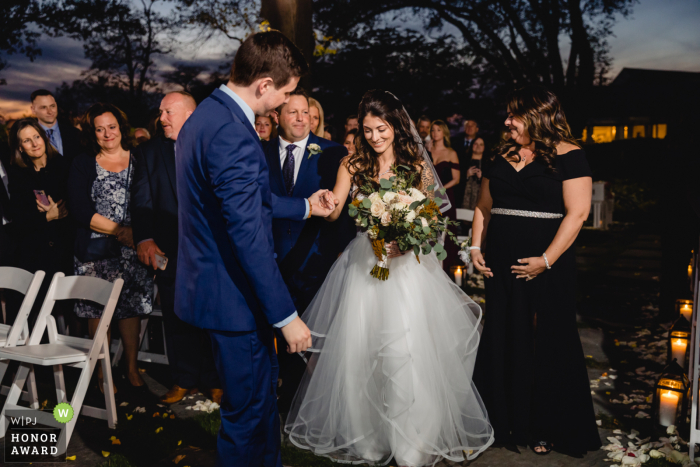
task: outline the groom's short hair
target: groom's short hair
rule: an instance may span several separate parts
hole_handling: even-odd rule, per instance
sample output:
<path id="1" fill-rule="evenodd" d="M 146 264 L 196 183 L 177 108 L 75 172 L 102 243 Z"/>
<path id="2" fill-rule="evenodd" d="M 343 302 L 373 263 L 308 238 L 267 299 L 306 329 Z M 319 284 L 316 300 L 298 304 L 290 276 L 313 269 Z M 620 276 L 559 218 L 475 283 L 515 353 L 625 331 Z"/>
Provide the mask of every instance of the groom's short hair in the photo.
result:
<path id="1" fill-rule="evenodd" d="M 237 86 L 249 86 L 258 79 L 267 77 L 271 78 L 276 89 L 280 89 L 289 83 L 291 78 L 304 76 L 309 70 L 309 66 L 302 53 L 293 42 L 280 32 L 275 30 L 271 30 L 251 35 L 245 40 L 236 53 L 232 66 L 230 80 Z"/>

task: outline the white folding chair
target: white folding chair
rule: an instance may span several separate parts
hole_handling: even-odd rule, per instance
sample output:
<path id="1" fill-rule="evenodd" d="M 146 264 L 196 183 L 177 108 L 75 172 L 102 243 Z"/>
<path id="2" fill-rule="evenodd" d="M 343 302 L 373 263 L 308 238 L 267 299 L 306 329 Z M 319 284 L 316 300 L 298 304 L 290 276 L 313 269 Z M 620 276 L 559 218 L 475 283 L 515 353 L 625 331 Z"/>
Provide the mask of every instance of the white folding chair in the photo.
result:
<path id="1" fill-rule="evenodd" d="M 11 267 L 0 267 L 0 289 L 8 289 L 16 291 L 25 295 L 17 316 L 14 327 L 0 323 L 0 347 L 14 347 L 18 345 L 24 345 L 29 336 L 27 320 L 35 301 L 45 274 L 42 270 L 33 274 L 23 269 Z M 28 387 L 29 391 L 22 393 L 22 398 L 30 402 L 33 408 L 39 408 L 34 371 L 30 371 Z M 8 360 L 0 360 L 0 382 L 3 378 L 9 365 Z M 7 395 L 10 388 L 3 385 L 0 389 L 0 394 Z"/>
<path id="2" fill-rule="evenodd" d="M 156 298 L 158 294 L 158 286 L 154 284 L 154 289 L 152 297 L 153 311 L 149 314 L 141 318 L 139 337 L 139 350 L 137 358 L 139 361 L 159 363 L 160 364 L 169 365 L 167 354 L 167 346 L 164 323 L 162 319 L 162 311 L 159 305 L 156 304 Z M 164 350 L 163 354 L 151 352 L 148 343 L 148 338 L 144 339 L 149 322 L 149 318 L 161 317 L 161 328 L 163 339 Z M 123 343 L 122 339 L 114 340 L 111 344 L 111 350 L 114 354 L 112 361 L 112 366 L 117 367 L 124 351 Z"/>
<path id="3" fill-rule="evenodd" d="M 456 216 L 457 220 L 467 221 L 472 223 L 473 221 L 475 210 L 463 209 L 458 208 L 456 211 Z M 473 265 L 474 264 L 470 262 L 467 268 L 467 274 L 472 275 L 474 269 Z M 472 236 L 472 228 L 469 231 L 468 237 L 458 237 L 458 241 L 463 241 Z"/>
<path id="4" fill-rule="evenodd" d="M 67 447 L 79 414 L 107 420 L 110 428 L 115 428 L 117 416 L 113 388 L 107 332 L 123 286 L 123 279 L 118 279 L 113 283 L 98 278 L 83 276 L 73 276 L 67 277 L 62 273 L 55 273 L 35 325 L 27 344 L 21 347 L 0 349 L 0 357 L 21 362 L 0 417 L 0 422 L 4 421 L 7 410 L 29 410 L 17 404 L 20 393 L 32 365 L 52 366 L 54 370 L 54 377 L 58 402 L 67 402 L 63 370 L 63 365 L 82 369 L 79 380 L 70 403 L 75 415 L 71 421 L 66 424 L 61 436 L 66 442 L 57 444 Z M 85 299 L 105 306 L 93 339 L 77 338 L 58 334 L 55 320 L 51 313 L 56 300 Z M 96 364 L 99 359 L 101 363 L 104 379 L 104 390 L 106 409 L 84 406 L 83 402 Z M 48 333 L 49 344 L 39 344 L 46 329 Z M 5 436 L 5 423 L 0 425 L 0 438 Z M 51 422 L 48 415 L 46 421 Z"/>

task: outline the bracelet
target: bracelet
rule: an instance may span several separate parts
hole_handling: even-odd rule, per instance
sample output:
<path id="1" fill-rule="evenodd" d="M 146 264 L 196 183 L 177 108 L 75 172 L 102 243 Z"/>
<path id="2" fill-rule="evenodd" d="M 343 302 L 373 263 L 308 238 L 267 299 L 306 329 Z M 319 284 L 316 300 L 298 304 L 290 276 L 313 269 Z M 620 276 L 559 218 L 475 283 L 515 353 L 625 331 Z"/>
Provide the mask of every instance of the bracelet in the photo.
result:
<path id="1" fill-rule="evenodd" d="M 543 253 L 543 257 L 545 262 L 546 268 L 547 270 L 551 269 L 551 265 L 550 267 L 546 254 L 547 253 Z"/>
<path id="2" fill-rule="evenodd" d="M 477 250 L 481 251 L 481 248 L 477 246 L 472 246 L 468 248 L 470 249 L 468 250 Z"/>
<path id="3" fill-rule="evenodd" d="M 308 200 L 307 198 L 307 202 L 309 203 L 309 214 L 307 218 L 305 219 L 310 219 L 311 215 L 312 217 L 313 207 L 311 203 L 309 198 Z"/>

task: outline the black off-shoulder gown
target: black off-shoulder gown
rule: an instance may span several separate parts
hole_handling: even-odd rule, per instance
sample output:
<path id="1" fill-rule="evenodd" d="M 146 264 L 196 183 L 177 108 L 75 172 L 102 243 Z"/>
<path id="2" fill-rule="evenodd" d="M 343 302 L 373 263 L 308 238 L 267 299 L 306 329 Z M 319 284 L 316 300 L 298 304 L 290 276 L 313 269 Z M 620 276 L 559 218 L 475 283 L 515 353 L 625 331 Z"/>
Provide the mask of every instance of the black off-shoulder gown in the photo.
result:
<path id="1" fill-rule="evenodd" d="M 475 368 L 474 381 L 483 399 L 499 444 L 524 446 L 539 440 L 553 441 L 555 450 L 574 456 L 582 455 L 601 446 L 590 391 L 590 386 L 576 323 L 576 266 L 573 245 L 551 267 L 532 281 L 517 278 L 511 271 L 518 259 L 541 256 L 554 238 L 562 220 L 493 214 L 489 222 L 484 250 L 486 265 L 491 268 L 495 277 L 486 279 L 486 315 Z M 494 208 L 500 208 L 565 214 L 561 184 L 566 180 L 592 176 L 584 152 L 578 149 L 556 157 L 556 171 L 549 174 L 546 166 L 536 161 L 518 171 L 502 157 L 497 157 L 483 177 L 488 178 Z"/>

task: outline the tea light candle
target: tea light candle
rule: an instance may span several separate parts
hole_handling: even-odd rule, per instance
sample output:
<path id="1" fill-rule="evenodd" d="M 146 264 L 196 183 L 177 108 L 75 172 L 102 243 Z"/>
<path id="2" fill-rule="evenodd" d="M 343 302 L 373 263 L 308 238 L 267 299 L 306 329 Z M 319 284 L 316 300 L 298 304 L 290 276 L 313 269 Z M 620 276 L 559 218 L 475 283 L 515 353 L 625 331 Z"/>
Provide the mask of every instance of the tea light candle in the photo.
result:
<path id="1" fill-rule="evenodd" d="M 692 314 L 692 307 L 691 305 L 686 303 L 681 306 L 680 313 L 685 317 L 688 322 L 691 322 Z"/>
<path id="2" fill-rule="evenodd" d="M 684 368 L 686 350 L 687 346 L 687 340 L 677 339 L 672 341 L 672 359 L 675 358 L 680 366 Z"/>
<path id="3" fill-rule="evenodd" d="M 455 275 L 455 283 L 460 287 L 462 287 L 463 283 L 463 270 L 460 266 L 455 272 L 454 277 Z"/>
<path id="4" fill-rule="evenodd" d="M 679 400 L 679 395 L 671 391 L 664 392 L 661 393 L 659 409 L 659 421 L 660 425 L 665 426 L 675 425 L 676 419 L 677 408 Z"/>

